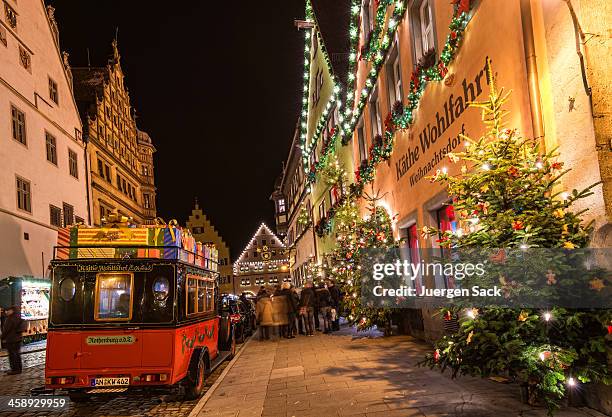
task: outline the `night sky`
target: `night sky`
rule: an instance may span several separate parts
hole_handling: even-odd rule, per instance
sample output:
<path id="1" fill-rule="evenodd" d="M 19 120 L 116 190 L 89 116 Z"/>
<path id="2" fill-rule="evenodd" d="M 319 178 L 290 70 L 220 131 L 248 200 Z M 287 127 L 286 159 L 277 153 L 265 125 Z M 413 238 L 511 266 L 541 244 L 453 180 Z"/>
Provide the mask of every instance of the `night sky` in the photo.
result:
<path id="1" fill-rule="evenodd" d="M 233 260 L 239 254 L 260 222 L 265 221 L 273 228 L 273 204 L 269 199 L 275 180 L 288 153 L 300 108 L 304 34 L 295 28 L 294 19 L 304 17 L 304 0 L 158 2 L 141 0 L 47 0 L 56 10 L 62 49 L 69 52 L 71 66 L 87 66 L 87 47 L 92 66 L 104 66 L 111 51 L 111 43 L 118 27 L 118 43 L 132 105 L 138 113 L 137 126 L 150 134 L 157 149 L 156 160 L 157 214 L 167 220 L 175 218 L 184 225 L 195 198 L 231 248 Z"/>

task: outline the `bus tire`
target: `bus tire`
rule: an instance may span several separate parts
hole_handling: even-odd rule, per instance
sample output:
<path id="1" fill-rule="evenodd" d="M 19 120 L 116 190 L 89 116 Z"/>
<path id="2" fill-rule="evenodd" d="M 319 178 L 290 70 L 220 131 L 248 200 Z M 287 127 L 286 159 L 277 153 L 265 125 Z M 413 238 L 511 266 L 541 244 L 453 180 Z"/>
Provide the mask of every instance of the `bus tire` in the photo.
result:
<path id="1" fill-rule="evenodd" d="M 193 362 L 187 378 L 187 383 L 185 389 L 185 396 L 187 400 L 194 400 L 200 397 L 205 390 L 206 380 L 210 368 L 207 351 L 202 354 L 196 353 L 198 359 Z"/>
<path id="2" fill-rule="evenodd" d="M 90 400 L 90 396 L 86 394 L 83 392 L 76 391 L 72 391 L 67 394 L 72 402 L 79 403 L 86 402 Z"/>

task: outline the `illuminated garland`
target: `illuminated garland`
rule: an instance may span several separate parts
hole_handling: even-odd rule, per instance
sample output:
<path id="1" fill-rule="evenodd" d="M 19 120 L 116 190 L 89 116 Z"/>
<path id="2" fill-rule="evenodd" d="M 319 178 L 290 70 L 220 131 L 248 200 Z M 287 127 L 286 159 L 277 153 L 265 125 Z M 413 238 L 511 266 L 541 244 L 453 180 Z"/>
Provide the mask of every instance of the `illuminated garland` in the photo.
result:
<path id="1" fill-rule="evenodd" d="M 309 97 L 310 69 L 310 49 L 309 32 L 305 30 L 304 66 L 304 80 L 302 104 L 300 127 L 300 140 L 301 144 L 300 146 L 304 154 L 306 144 L 307 132 L 308 103 Z M 306 0 L 305 13 L 305 20 L 309 22 L 313 22 L 314 18 L 313 12 L 310 0 Z M 307 167 L 307 164 L 303 165 Z"/>
<path id="2" fill-rule="evenodd" d="M 306 38 L 304 56 L 305 54 L 304 93 L 302 104 L 301 139 L 301 151 L 302 149 L 304 171 L 308 174 L 309 159 L 312 152 L 316 150 L 316 147 L 321 134 L 328 121 L 328 117 L 333 110 L 332 103 L 336 102 L 340 89 L 336 82 L 335 77 L 332 75 L 331 79 L 332 83 L 332 94 L 324 109 L 315 129 L 315 132 L 309 145 L 306 144 L 307 136 L 307 123 L 309 94 L 310 74 L 310 44 L 308 36 Z M 314 32 L 317 37 L 319 47 L 329 69 L 332 70 L 331 62 L 326 47 L 318 30 Z M 306 21 L 316 23 L 310 0 L 306 0 Z M 339 108 L 342 102 L 337 102 Z"/>
<path id="3" fill-rule="evenodd" d="M 380 50 L 381 44 L 381 36 L 384 26 L 387 7 L 391 5 L 392 0 L 377 0 L 377 8 L 374 29 L 370 32 L 369 37 L 364 43 L 360 52 L 360 57 L 369 61 L 371 61 L 378 50 Z"/>
<path id="4" fill-rule="evenodd" d="M 349 86 L 346 93 L 346 103 L 344 114 L 340 117 L 342 142 L 345 146 L 350 140 L 356 124 L 362 112 L 380 71 L 399 22 L 403 18 L 406 8 L 406 0 L 399 0 L 395 2 L 392 16 L 389 21 L 385 35 L 381 38 L 383 22 L 378 20 L 380 15 L 383 21 L 388 6 L 393 2 L 389 0 L 382 0 L 377 11 L 377 23 L 374 31 L 379 31 L 376 39 L 370 38 L 366 56 L 360 58 L 372 57 L 372 67 L 369 73 L 357 104 L 357 109 L 353 112 L 355 105 L 355 94 L 354 89 L 356 80 L 357 60 L 357 55 L 355 51 L 359 50 L 358 44 L 359 40 L 360 4 L 361 0 L 354 0 L 351 8 L 352 18 L 349 30 L 351 45 L 351 51 L 349 55 L 349 69 L 348 78 Z"/>
<path id="5" fill-rule="evenodd" d="M 400 101 L 395 103 L 392 110 L 385 119 L 385 130 L 383 134 L 375 137 L 367 160 L 363 162 L 356 172 L 356 185 L 358 189 L 362 189 L 368 183 L 374 180 L 376 164 L 389 159 L 393 150 L 395 131 L 405 129 L 413 122 L 413 114 L 417 108 L 426 86 L 429 81 L 442 81 L 448 72 L 448 66 L 455 56 L 463 38 L 465 29 L 470 20 L 469 11 L 456 6 L 454 16 L 449 26 L 450 32 L 437 62 L 430 66 L 417 65 L 411 76 L 410 89 L 408 96 L 408 104 L 404 107 Z M 359 105 L 359 117 L 369 95 L 369 88 L 365 87 Z M 352 135 L 345 135 L 343 139 L 343 144 L 347 144 Z M 374 84 L 369 79 L 366 82 L 366 87 Z"/>
<path id="6" fill-rule="evenodd" d="M 332 130 L 328 139 L 323 145 L 320 160 L 314 164 L 311 163 L 307 178 L 310 183 L 314 183 L 316 179 L 316 174 L 325 167 L 328 161 L 328 156 L 333 153 L 335 149 L 335 145 L 338 135 L 336 128 L 334 127 Z"/>
<path id="7" fill-rule="evenodd" d="M 314 228 L 320 237 L 332 231 L 332 223 L 336 207 L 346 198 L 356 198 L 360 196 L 365 185 L 373 181 L 378 163 L 389 159 L 393 150 L 395 131 L 408 128 L 413 121 L 413 114 L 419 103 L 428 81 L 442 81 L 448 72 L 448 66 L 454 58 L 463 38 L 465 29 L 470 19 L 469 13 L 473 5 L 471 0 L 453 0 L 454 8 L 454 16 L 449 26 L 450 32 L 437 62 L 430 66 L 418 65 L 411 75 L 408 103 L 405 107 L 399 100 L 385 119 L 384 133 L 375 137 L 369 151 L 369 158 L 361 164 L 355 173 L 355 183 L 350 185 L 350 190 L 328 213 Z M 351 11 L 352 16 L 349 31 L 351 43 L 351 51 L 349 55 L 349 64 L 348 85 L 344 110 L 340 115 L 340 131 L 335 132 L 323 148 L 321 159 L 308 170 L 308 181 L 315 182 L 317 173 L 329 162 L 328 156 L 335 146 L 331 146 L 340 135 L 343 146 L 347 145 L 351 139 L 357 121 L 360 117 L 376 82 L 399 23 L 403 19 L 406 8 L 406 0 L 399 0 L 394 3 L 394 7 L 385 35 L 381 38 L 387 8 L 394 2 L 390 0 L 380 0 L 376 17 L 376 26 L 372 33 L 378 33 L 367 40 L 367 50 L 361 50 L 360 58 L 372 60 L 372 67 L 359 98 L 356 111 L 353 113 L 355 95 L 353 89 L 356 81 L 358 41 L 359 43 L 361 0 L 353 0 Z"/>

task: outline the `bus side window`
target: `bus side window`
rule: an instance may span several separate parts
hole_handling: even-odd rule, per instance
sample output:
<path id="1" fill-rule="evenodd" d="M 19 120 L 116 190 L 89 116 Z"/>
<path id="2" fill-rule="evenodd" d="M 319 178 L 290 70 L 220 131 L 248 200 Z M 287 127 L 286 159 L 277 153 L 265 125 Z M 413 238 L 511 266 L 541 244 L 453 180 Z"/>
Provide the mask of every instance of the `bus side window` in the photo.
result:
<path id="1" fill-rule="evenodd" d="M 196 301 L 197 293 L 197 280 L 189 277 L 187 288 L 187 304 L 186 302 L 187 310 L 188 315 L 197 313 L 197 305 Z"/>

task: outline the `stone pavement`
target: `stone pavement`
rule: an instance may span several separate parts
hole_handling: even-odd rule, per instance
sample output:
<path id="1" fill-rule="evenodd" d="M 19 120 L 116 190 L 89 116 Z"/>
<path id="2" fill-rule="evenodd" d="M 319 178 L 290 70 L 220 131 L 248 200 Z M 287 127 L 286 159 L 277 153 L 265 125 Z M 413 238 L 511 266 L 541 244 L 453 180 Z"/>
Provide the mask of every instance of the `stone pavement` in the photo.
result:
<path id="1" fill-rule="evenodd" d="M 206 402 L 196 417 L 321 417 L 344 416 L 367 417 L 431 417 L 454 416 L 477 417 L 545 417 L 545 409 L 531 407 L 520 402 L 518 386 L 474 378 L 462 378 L 455 380 L 439 372 L 415 366 L 423 357 L 427 347 L 406 336 L 382 337 L 361 337 L 348 328 L 330 335 L 317 334 L 314 338 L 301 336 L 295 339 L 260 342 L 253 337 L 218 387 Z M 557 417 L 605 416 L 593 410 L 570 408 L 557 413 Z"/>
<path id="2" fill-rule="evenodd" d="M 145 393 L 135 393 L 128 395 L 121 395 L 113 397 L 92 397 L 90 401 L 82 403 L 70 403 L 69 408 L 61 412 L 39 411 L 0 412 L 0 416 L 15 417 L 105 417 L 110 416 L 185 417 L 189 415 L 197 401 L 184 400 L 171 395 L 153 395 Z M 7 396 L 14 395 L 29 396 L 31 388 L 44 385 L 44 373 L 45 351 L 40 352 L 22 354 L 24 369 L 21 375 L 5 375 L 2 371 L 0 375 L 0 395 Z M 229 362 L 223 362 L 208 379 L 206 384 L 209 389 Z M 0 357 L 0 368 L 8 370 L 8 358 Z M 60 390 L 57 395 L 64 395 Z"/>

